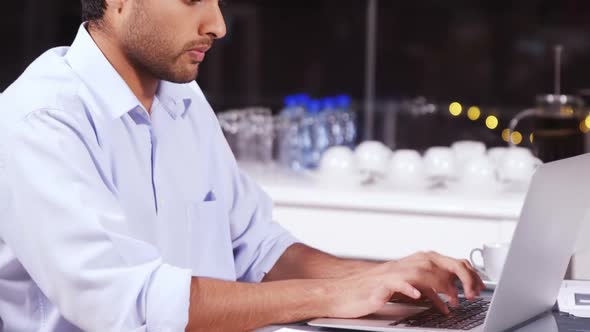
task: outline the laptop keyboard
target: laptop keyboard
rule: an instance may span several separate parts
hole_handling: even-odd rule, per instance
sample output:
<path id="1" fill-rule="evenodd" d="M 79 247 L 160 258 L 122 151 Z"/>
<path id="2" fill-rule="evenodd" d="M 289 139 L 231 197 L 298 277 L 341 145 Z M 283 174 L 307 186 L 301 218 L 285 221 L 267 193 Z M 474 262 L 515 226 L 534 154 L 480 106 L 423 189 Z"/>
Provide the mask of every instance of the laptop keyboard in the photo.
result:
<path id="1" fill-rule="evenodd" d="M 445 315 L 439 312 L 436 308 L 432 308 L 392 324 L 391 326 L 403 325 L 413 327 L 447 329 L 462 330 L 469 330 L 483 324 L 491 301 L 485 300 L 480 298 L 472 301 L 460 298 L 458 307 L 454 308 L 450 308 L 450 315 Z"/>

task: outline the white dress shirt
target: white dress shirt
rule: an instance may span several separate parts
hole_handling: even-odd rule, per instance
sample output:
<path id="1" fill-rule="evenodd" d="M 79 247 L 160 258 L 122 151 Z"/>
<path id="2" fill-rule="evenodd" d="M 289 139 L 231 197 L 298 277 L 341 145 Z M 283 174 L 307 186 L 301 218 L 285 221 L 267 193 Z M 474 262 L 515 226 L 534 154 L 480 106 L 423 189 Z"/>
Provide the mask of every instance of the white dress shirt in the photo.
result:
<path id="1" fill-rule="evenodd" d="M 235 281 L 260 282 L 286 249 L 297 240 L 272 221 L 271 201 L 249 178 L 241 174 L 219 127 L 216 117 L 196 82 L 184 85 L 161 82 L 149 115 L 93 41 L 83 24 L 72 46 L 49 50 L 34 62 L 0 97 L 0 331 L 154 331 L 183 331 L 187 325 L 191 276 L 199 276 Z"/>

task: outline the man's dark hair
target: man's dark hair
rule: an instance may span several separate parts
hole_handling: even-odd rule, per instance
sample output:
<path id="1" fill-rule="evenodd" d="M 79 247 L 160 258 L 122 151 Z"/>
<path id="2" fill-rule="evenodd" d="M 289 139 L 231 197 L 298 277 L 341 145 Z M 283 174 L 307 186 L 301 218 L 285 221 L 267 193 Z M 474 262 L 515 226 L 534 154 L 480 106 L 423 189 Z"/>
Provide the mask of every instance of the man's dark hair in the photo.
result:
<path id="1" fill-rule="evenodd" d="M 99 22 L 103 18 L 107 5 L 106 0 L 81 0 L 82 10 L 82 21 Z"/>

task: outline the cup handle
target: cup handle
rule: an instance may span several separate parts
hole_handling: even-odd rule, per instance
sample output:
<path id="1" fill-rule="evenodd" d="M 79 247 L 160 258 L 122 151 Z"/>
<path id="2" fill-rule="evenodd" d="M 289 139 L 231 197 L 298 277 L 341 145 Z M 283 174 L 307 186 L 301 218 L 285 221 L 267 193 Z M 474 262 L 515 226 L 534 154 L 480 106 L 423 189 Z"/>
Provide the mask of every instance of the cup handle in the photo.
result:
<path id="1" fill-rule="evenodd" d="M 480 265 L 477 264 L 474 259 L 474 255 L 475 253 L 479 253 L 481 256 L 483 261 L 483 250 L 479 248 L 475 248 L 477 249 L 473 249 L 470 254 L 470 261 L 474 268 L 479 271 L 485 273 L 485 270 L 484 266 Z"/>

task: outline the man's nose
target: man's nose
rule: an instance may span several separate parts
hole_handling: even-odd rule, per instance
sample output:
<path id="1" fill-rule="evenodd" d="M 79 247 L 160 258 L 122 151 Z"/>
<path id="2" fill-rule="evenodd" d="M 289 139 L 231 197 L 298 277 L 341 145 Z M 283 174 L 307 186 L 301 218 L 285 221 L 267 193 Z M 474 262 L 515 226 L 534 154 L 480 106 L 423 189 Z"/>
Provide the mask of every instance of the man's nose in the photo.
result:
<path id="1" fill-rule="evenodd" d="M 225 21 L 218 3 L 216 2 L 211 2 L 211 9 L 207 11 L 207 13 L 205 16 L 200 28 L 201 29 L 200 34 L 210 36 L 214 39 L 220 39 L 225 36 L 227 31 Z"/>

